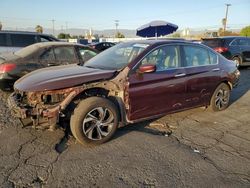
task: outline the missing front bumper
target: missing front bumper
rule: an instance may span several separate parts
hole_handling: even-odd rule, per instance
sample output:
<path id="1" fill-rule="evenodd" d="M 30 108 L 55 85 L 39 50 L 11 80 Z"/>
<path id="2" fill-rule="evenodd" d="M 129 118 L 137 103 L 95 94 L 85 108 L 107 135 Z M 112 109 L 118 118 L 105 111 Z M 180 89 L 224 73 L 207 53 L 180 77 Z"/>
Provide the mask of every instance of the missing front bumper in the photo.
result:
<path id="1" fill-rule="evenodd" d="M 53 108 L 49 109 L 33 108 L 26 105 L 21 104 L 18 96 L 15 92 L 9 96 L 8 101 L 8 105 L 11 111 L 11 114 L 15 117 L 19 118 L 21 122 L 24 127 L 27 126 L 31 125 L 35 128 L 40 129 L 51 129 L 53 130 L 58 127 L 57 124 L 59 121 L 59 116 L 60 106 L 57 106 Z"/>

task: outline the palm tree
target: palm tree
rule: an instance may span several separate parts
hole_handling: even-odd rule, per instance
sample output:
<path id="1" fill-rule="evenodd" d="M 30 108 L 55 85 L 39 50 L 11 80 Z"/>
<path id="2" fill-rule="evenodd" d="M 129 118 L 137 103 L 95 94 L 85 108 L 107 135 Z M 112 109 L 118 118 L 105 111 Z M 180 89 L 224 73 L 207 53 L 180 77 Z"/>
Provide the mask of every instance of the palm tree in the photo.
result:
<path id="1" fill-rule="evenodd" d="M 43 27 L 39 25 L 38 24 L 35 28 L 36 32 L 41 33 L 43 33 Z"/>

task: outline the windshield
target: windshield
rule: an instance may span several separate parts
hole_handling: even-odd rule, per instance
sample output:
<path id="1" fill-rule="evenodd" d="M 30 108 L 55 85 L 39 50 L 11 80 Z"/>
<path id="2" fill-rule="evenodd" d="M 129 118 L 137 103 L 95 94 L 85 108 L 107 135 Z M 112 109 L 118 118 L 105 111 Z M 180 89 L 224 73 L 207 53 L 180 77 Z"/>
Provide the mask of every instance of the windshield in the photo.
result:
<path id="1" fill-rule="evenodd" d="M 84 66 L 89 67 L 101 69 L 114 70 L 119 70 L 125 67 L 135 58 L 150 45 L 147 44 L 137 43 L 136 42 L 132 43 L 131 42 L 129 43 L 121 43 L 114 46 L 99 54 L 88 61 L 84 64 Z"/>
<path id="2" fill-rule="evenodd" d="M 21 57 L 25 57 L 35 52 L 38 48 L 39 47 L 35 44 L 28 46 L 21 49 L 13 53 L 16 55 Z"/>

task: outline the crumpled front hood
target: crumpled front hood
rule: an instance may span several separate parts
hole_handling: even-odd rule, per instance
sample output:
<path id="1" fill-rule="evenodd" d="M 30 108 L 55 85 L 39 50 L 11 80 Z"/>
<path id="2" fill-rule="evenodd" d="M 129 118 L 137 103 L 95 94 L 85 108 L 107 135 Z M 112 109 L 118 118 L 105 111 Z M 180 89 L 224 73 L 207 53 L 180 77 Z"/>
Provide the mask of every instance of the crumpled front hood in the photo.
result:
<path id="1" fill-rule="evenodd" d="M 83 84 L 89 82 L 108 79 L 114 76 L 116 70 L 105 70 L 90 68 L 85 67 L 74 64 L 75 65 L 58 66 L 41 69 L 32 72 L 24 76 L 15 82 L 14 88 L 20 91 L 32 92 L 37 91 L 53 90 L 66 88 L 75 86 Z"/>

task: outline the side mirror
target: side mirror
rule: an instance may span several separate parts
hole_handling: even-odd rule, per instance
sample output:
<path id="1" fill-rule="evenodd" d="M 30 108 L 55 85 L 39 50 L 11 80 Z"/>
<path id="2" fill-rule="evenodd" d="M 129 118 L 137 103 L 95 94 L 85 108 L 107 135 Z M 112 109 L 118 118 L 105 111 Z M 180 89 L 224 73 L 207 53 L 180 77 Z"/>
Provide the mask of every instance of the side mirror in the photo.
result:
<path id="1" fill-rule="evenodd" d="M 142 73 L 149 73 L 157 71 L 156 70 L 156 66 L 151 64 L 144 64 L 146 65 L 141 65 L 139 68 L 139 72 Z"/>

